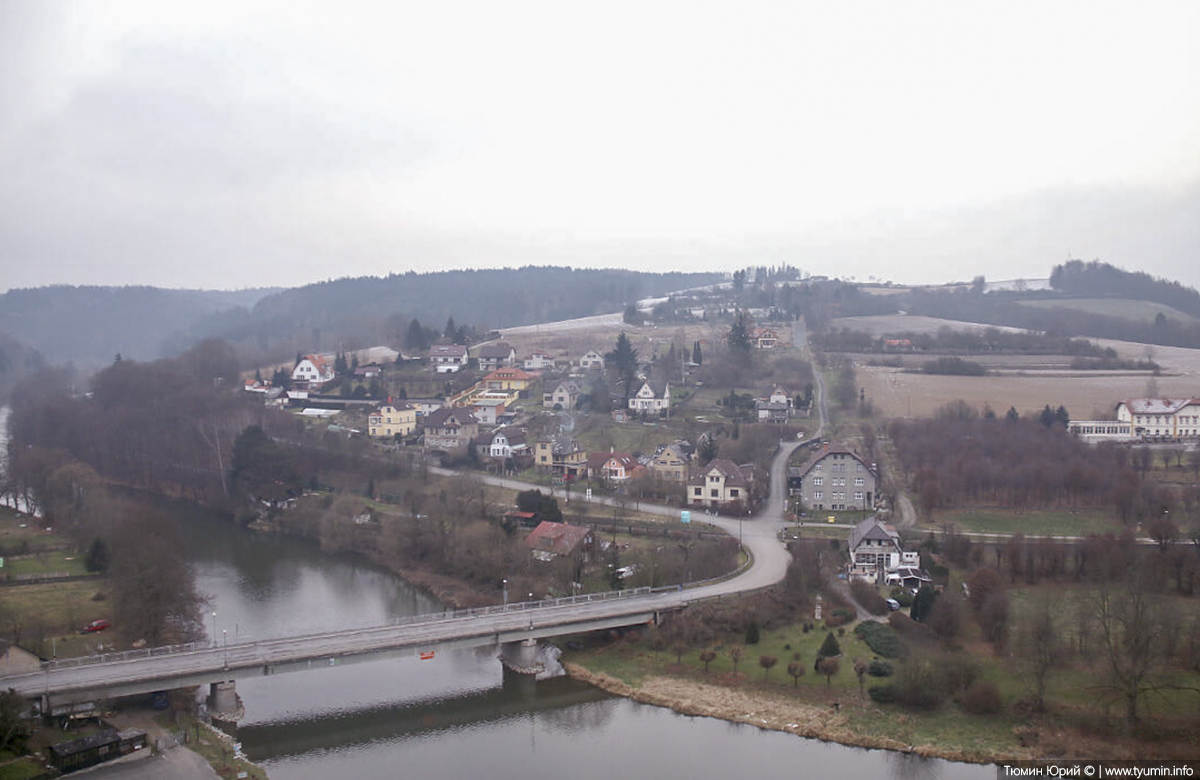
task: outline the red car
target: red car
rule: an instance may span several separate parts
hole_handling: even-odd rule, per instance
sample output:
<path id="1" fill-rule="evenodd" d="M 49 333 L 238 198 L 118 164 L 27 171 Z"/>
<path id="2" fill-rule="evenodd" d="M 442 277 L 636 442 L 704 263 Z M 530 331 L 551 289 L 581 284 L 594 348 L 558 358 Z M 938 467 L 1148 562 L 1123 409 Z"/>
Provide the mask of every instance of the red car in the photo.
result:
<path id="1" fill-rule="evenodd" d="M 110 622 L 105 619 L 99 619 L 91 622 L 84 627 L 83 633 L 89 633 L 102 631 L 110 627 Z"/>

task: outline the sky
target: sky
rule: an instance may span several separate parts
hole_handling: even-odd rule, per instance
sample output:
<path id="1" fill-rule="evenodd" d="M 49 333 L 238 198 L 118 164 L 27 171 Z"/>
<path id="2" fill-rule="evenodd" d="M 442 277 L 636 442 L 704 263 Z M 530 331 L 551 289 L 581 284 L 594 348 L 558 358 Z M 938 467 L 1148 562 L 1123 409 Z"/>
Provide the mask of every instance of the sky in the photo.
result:
<path id="1" fill-rule="evenodd" d="M 812 274 L 911 283 L 1046 276 L 1056 263 L 1092 258 L 1200 287 L 1200 2 L 909 2 L 546 2 L 310 3 L 0 0 L 0 290 L 56 284 L 130 284 L 213 289 L 299 285 L 332 278 L 454 268 L 543 265 L 730 272 L 743 266 L 789 264 Z"/>

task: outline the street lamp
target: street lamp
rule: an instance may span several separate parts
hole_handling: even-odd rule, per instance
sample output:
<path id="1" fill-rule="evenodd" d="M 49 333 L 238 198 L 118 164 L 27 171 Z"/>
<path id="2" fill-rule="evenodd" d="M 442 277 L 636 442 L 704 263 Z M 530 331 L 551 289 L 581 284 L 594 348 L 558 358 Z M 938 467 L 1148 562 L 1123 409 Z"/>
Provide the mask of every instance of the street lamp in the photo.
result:
<path id="1" fill-rule="evenodd" d="M 502 580 L 503 594 L 503 603 L 505 607 L 507 607 L 508 601 L 508 581 L 506 578 Z"/>
<path id="2" fill-rule="evenodd" d="M 225 669 L 229 669 L 228 657 L 227 629 L 223 629 L 222 632 L 223 637 L 224 657 L 224 665 Z"/>
<path id="3" fill-rule="evenodd" d="M 216 621 L 217 615 L 216 611 L 212 611 L 211 615 L 213 624 L 213 629 L 211 637 L 211 645 L 215 646 L 216 625 Z"/>

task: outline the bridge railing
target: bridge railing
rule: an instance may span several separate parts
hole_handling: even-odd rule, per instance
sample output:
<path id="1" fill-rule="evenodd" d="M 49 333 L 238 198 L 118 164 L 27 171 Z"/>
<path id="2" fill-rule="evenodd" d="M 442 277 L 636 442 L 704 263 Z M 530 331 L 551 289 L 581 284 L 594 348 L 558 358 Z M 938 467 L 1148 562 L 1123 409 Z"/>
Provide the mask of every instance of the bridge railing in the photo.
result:
<path id="1" fill-rule="evenodd" d="M 645 587 L 505 604 L 400 617 L 387 622 L 307 635 L 277 638 L 281 640 L 300 640 L 307 637 L 358 631 L 379 630 L 399 626 L 452 620 L 624 599 L 679 590 L 675 586 L 668 588 L 656 588 Z M 195 642 L 166 646 L 97 654 L 75 658 L 57 659 L 41 662 L 42 671 L 62 669 L 193 652 L 214 651 L 220 652 L 232 647 L 254 644 L 259 640 L 244 640 L 232 643 Z"/>

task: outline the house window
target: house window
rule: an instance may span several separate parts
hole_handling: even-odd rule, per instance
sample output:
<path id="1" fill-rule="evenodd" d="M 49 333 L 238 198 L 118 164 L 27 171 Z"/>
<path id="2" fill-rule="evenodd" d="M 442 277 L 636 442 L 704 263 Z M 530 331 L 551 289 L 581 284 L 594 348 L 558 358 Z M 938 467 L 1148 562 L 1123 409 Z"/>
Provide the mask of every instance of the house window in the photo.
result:
<path id="1" fill-rule="evenodd" d="M 694 496 L 698 496 L 696 497 L 702 496 L 702 488 L 696 487 L 693 492 Z"/>
<path id="2" fill-rule="evenodd" d="M 715 499 L 719 497 L 719 490 L 715 489 L 714 489 L 710 491 L 710 497 Z"/>
<path id="3" fill-rule="evenodd" d="M 816 485 L 823 485 L 823 477 L 815 477 L 813 480 L 813 484 Z"/>
<path id="4" fill-rule="evenodd" d="M 730 497 L 732 498 L 736 498 L 740 495 L 738 489 L 730 489 Z"/>
<path id="5" fill-rule="evenodd" d="M 814 467 L 814 471 L 819 472 L 822 470 L 822 465 L 821 463 L 817 463 Z"/>
<path id="6" fill-rule="evenodd" d="M 859 491 L 860 492 L 855 492 L 854 496 L 856 501 L 862 501 L 864 496 L 863 492 Z"/>
<path id="7" fill-rule="evenodd" d="M 860 477 L 855 479 L 854 483 L 856 487 L 865 486 L 865 479 Z"/>
<path id="8" fill-rule="evenodd" d="M 813 497 L 815 500 L 819 500 L 823 498 L 823 494 L 822 491 L 816 491 L 813 493 Z"/>

